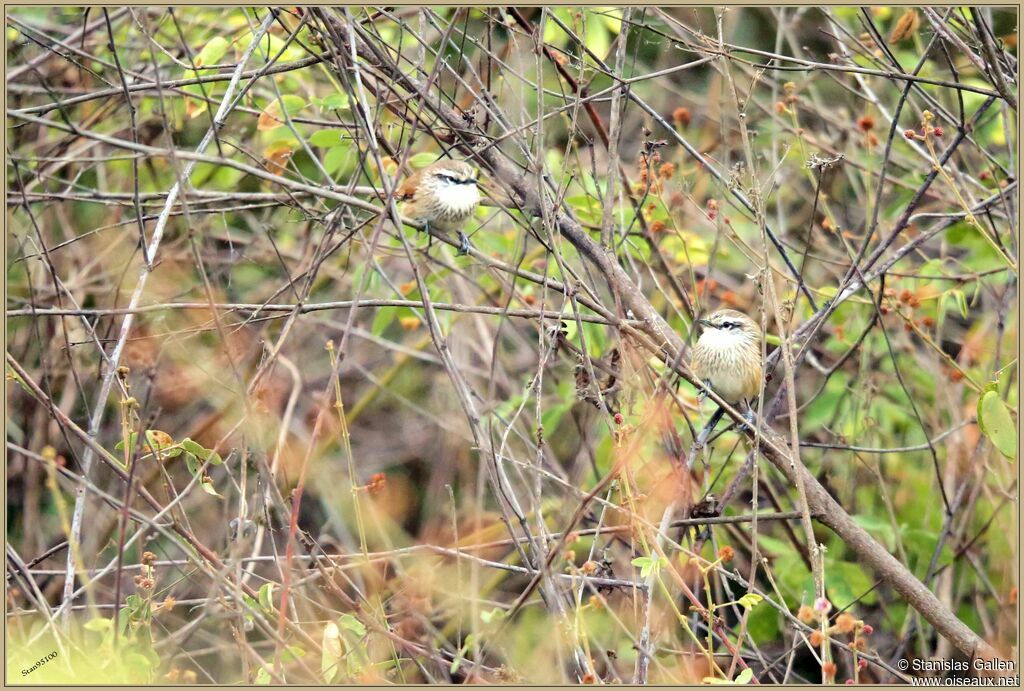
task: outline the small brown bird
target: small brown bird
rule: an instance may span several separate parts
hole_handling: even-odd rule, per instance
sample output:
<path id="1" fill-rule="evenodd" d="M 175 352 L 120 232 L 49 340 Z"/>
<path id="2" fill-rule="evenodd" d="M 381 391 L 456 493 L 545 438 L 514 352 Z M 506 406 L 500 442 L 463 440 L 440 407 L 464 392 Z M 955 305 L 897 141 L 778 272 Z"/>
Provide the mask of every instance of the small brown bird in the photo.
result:
<path id="1" fill-rule="evenodd" d="M 434 229 L 457 233 L 460 241 L 459 254 L 468 254 L 470 246 L 468 238 L 462 230 L 463 226 L 476 210 L 481 198 L 475 169 L 464 161 L 441 160 L 420 169 L 406 179 L 397 190 L 396 198 L 403 202 L 402 213 L 409 218 L 424 224 L 426 230 Z"/>
<path id="2" fill-rule="evenodd" d="M 730 404 L 746 403 L 757 396 L 762 386 L 763 374 L 761 355 L 761 333 L 757 324 L 743 313 L 730 309 L 721 309 L 697 321 L 704 329 L 693 350 L 691 366 L 698 378 L 717 393 Z"/>

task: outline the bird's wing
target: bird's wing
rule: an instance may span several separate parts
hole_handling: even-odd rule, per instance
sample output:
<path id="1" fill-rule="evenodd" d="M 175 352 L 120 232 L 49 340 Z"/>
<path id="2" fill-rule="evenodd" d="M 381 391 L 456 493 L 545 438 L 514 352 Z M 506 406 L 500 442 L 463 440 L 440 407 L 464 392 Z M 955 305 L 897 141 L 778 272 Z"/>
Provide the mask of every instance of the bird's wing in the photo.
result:
<path id="1" fill-rule="evenodd" d="M 406 178 L 399 186 L 395 194 L 396 199 L 401 200 L 411 200 L 413 197 L 416 189 L 419 185 L 421 176 L 419 171 Z"/>

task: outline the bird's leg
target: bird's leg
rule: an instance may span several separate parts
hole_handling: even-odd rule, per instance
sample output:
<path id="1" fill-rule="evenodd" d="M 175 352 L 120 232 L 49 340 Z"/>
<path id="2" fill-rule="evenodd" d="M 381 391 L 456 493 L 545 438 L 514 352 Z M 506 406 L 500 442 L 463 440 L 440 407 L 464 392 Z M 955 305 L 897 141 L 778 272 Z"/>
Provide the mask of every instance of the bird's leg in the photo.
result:
<path id="1" fill-rule="evenodd" d="M 703 403 L 708 396 L 708 391 L 711 387 L 711 381 L 706 379 L 702 382 L 706 388 L 699 391 L 698 396 L 698 404 Z"/>
<path id="2" fill-rule="evenodd" d="M 754 412 L 748 401 L 744 403 L 745 410 L 743 414 L 744 423 L 739 426 L 738 430 L 741 434 L 746 432 L 755 426 L 755 417 Z"/>
<path id="3" fill-rule="evenodd" d="M 458 232 L 458 236 L 460 244 L 457 252 L 457 256 L 469 255 L 471 247 L 468 236 L 463 231 L 459 230 Z"/>
<path id="4" fill-rule="evenodd" d="M 429 221 L 424 221 L 423 226 L 422 232 L 425 232 L 428 236 L 428 244 L 426 249 L 426 253 L 429 257 L 429 252 L 432 246 L 433 235 L 430 231 L 430 226 Z"/>
<path id="5" fill-rule="evenodd" d="M 719 406 L 708 422 L 699 433 L 692 446 L 687 458 L 687 470 L 692 471 L 698 455 L 700 451 L 706 444 L 709 436 L 723 416 L 725 412 L 723 408 Z"/>

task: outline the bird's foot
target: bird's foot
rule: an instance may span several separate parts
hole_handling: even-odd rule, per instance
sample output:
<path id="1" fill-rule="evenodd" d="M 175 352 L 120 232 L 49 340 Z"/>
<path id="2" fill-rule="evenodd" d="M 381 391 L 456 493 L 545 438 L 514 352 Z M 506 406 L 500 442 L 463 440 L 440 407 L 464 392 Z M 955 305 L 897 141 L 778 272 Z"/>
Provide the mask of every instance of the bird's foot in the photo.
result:
<path id="1" fill-rule="evenodd" d="M 460 230 L 458 236 L 460 244 L 457 252 L 457 256 L 469 255 L 471 247 L 468 236 Z"/>
<path id="2" fill-rule="evenodd" d="M 711 387 L 710 381 L 705 379 L 703 383 L 705 388 L 700 390 L 698 393 L 698 404 L 703 403 L 707 399 L 708 395 L 708 391 Z"/>
<path id="3" fill-rule="evenodd" d="M 434 237 L 430 231 L 430 227 L 428 221 L 423 224 L 422 232 L 426 233 L 428 237 L 428 242 L 426 250 L 426 253 L 429 257 L 429 252 L 431 248 Z"/>
<path id="4" fill-rule="evenodd" d="M 738 431 L 742 434 L 752 429 L 755 425 L 755 419 L 753 410 L 748 408 L 743 415 L 745 422 L 740 424 Z"/>

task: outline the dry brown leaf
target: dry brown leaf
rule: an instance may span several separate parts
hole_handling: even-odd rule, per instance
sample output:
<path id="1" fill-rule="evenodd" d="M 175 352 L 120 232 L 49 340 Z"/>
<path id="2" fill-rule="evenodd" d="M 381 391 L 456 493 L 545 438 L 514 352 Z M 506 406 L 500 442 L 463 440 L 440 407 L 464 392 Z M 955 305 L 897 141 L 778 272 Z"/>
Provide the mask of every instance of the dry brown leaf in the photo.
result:
<path id="1" fill-rule="evenodd" d="M 901 15 L 890 35 L 888 40 L 892 43 L 897 43 L 913 36 L 916 32 L 920 24 L 920 19 L 917 11 L 913 9 L 909 9 Z"/>

